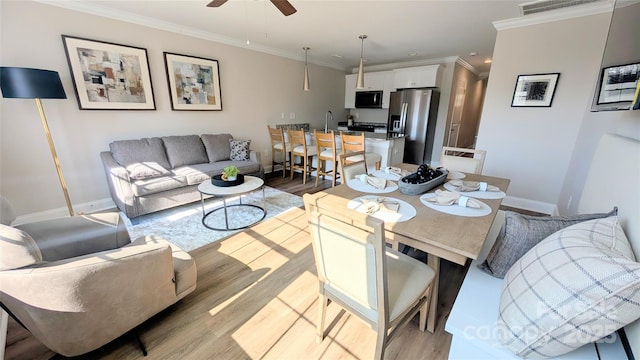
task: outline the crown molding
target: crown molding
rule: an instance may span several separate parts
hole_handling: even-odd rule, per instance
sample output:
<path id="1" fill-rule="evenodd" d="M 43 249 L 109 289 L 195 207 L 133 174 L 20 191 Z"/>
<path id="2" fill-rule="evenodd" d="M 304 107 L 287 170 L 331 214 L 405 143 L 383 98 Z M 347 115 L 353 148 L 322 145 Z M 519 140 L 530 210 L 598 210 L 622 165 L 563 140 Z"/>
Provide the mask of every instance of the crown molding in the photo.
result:
<path id="1" fill-rule="evenodd" d="M 57 0 L 33 0 L 36 2 L 111 19 L 148 27 L 210 41 L 264 53 L 303 62 L 305 59 L 303 54 L 294 54 L 270 47 L 255 44 L 247 45 L 246 42 L 238 39 L 227 37 L 217 34 L 156 19 L 142 16 L 123 11 L 115 10 L 105 7 L 76 0 L 63 1 Z M 343 67 L 330 63 L 309 59 L 308 63 L 343 71 L 347 70 Z"/>
<path id="2" fill-rule="evenodd" d="M 516 18 L 492 22 L 497 31 L 534 25 L 580 17 L 594 15 L 613 11 L 614 4 L 614 0 L 607 0 L 601 2 L 591 3 L 560 9 L 553 10 L 548 12 L 528 15 Z"/>
<path id="3" fill-rule="evenodd" d="M 456 56 L 452 56 L 448 57 L 429 59 L 424 59 L 405 62 L 398 62 L 366 66 L 365 65 L 364 70 L 368 72 L 383 71 L 392 70 L 402 68 L 422 66 L 431 65 L 440 65 L 444 63 L 454 63 L 460 58 Z M 358 71 L 358 67 L 351 69 L 351 73 L 355 73 Z"/>

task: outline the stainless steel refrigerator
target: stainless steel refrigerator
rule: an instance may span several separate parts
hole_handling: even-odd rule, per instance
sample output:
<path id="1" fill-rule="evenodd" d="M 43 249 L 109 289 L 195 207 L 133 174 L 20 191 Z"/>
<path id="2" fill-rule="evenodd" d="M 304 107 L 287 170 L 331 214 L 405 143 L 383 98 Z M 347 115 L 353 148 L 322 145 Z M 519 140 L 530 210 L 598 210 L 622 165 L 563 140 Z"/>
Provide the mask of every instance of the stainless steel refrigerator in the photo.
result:
<path id="1" fill-rule="evenodd" d="M 411 89 L 399 90 L 390 94 L 390 99 L 388 123 L 388 137 L 392 137 L 405 136 L 405 145 L 403 163 L 421 164 L 430 162 L 433 149 L 434 137 L 439 99 L 439 92 L 435 89 L 428 89 Z"/>

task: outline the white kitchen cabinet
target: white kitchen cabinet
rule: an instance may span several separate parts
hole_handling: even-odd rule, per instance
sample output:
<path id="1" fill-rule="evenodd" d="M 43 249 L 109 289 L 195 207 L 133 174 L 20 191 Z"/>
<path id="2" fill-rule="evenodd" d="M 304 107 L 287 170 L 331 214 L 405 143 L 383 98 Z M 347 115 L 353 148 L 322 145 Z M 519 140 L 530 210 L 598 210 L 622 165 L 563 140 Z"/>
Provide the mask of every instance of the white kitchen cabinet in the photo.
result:
<path id="1" fill-rule="evenodd" d="M 441 77 L 440 65 L 430 65 L 428 66 L 424 66 L 394 69 L 394 89 L 430 87 L 440 87 Z"/>
<path id="2" fill-rule="evenodd" d="M 380 72 L 376 72 L 364 73 L 364 81 L 365 89 L 356 89 L 357 74 L 349 74 L 345 75 L 345 108 L 350 109 L 355 108 L 355 92 L 362 91 L 374 91 L 383 90 L 382 108 L 388 108 L 390 92 L 394 90 L 393 85 L 393 71 L 382 71 Z"/>

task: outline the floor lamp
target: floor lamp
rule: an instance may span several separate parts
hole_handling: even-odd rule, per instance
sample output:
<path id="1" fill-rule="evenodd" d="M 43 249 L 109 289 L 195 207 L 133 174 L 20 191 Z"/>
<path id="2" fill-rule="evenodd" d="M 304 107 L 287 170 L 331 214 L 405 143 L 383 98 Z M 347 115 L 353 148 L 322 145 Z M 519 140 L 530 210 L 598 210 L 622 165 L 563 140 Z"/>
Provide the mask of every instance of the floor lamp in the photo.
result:
<path id="1" fill-rule="evenodd" d="M 75 216 L 71 203 L 67 188 L 54 144 L 42 106 L 41 99 L 66 99 L 66 95 L 58 73 L 54 71 L 28 68 L 8 67 L 0 67 L 0 88 L 4 98 L 18 98 L 35 99 L 54 163 L 65 198 L 70 216 Z"/>

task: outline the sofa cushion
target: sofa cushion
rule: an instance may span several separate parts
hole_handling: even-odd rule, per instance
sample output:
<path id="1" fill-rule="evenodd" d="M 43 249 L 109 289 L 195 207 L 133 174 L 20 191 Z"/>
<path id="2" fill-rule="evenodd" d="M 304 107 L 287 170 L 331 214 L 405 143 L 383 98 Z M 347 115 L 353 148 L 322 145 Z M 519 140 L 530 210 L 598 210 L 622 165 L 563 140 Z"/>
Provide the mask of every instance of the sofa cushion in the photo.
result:
<path id="1" fill-rule="evenodd" d="M 615 208 L 607 213 L 585 214 L 565 217 L 559 216 L 534 216 L 524 215 L 509 211 L 505 211 L 505 221 L 495 242 L 486 259 L 480 266 L 482 270 L 498 278 L 503 278 L 511 266 L 536 244 L 548 236 L 561 229 L 574 224 L 592 219 L 601 218 L 617 215 L 617 208 Z"/>
<path id="2" fill-rule="evenodd" d="M 231 149 L 230 160 L 239 161 L 245 160 L 249 160 L 250 156 L 250 146 L 251 140 L 229 140 Z"/>
<path id="3" fill-rule="evenodd" d="M 229 160 L 223 161 L 215 164 L 221 166 L 221 170 L 225 167 L 232 166 L 236 166 L 238 169 L 240 174 L 246 175 L 251 174 L 258 173 L 260 170 L 260 164 L 254 161 L 244 161 L 246 160 L 238 161 Z M 218 173 L 220 172 L 216 172 L 216 174 Z"/>
<path id="4" fill-rule="evenodd" d="M 230 141 L 234 138 L 229 134 L 204 134 L 200 136 L 205 147 L 209 162 L 214 162 L 224 160 L 229 160 L 231 152 Z"/>
<path id="5" fill-rule="evenodd" d="M 165 176 L 163 177 L 146 179 L 134 181 L 131 185 L 132 185 L 132 191 L 135 196 L 144 196 L 153 194 L 164 191 L 171 190 L 188 185 L 185 176 Z"/>
<path id="6" fill-rule="evenodd" d="M 170 136 L 162 137 L 171 168 L 175 168 L 181 166 L 194 164 L 205 163 L 209 161 L 202 141 L 198 135 L 187 135 L 185 136 Z"/>
<path id="7" fill-rule="evenodd" d="M 111 153 L 116 162 L 127 169 L 129 176 L 133 179 L 141 179 L 166 175 L 170 166 L 169 162 L 166 156 L 163 142 L 161 138 L 144 138 L 136 140 L 125 140 L 115 141 L 109 144 Z"/>
<path id="8" fill-rule="evenodd" d="M 43 262 L 41 251 L 31 236 L 22 230 L 5 225 L 0 225 L 0 271 L 15 269 L 36 264 Z"/>
<path id="9" fill-rule="evenodd" d="M 181 167 L 172 170 L 175 175 L 181 177 L 185 178 L 188 185 L 197 185 L 201 183 L 210 179 L 213 175 L 217 175 L 221 174 L 223 168 L 220 164 L 220 162 L 213 163 L 209 163 L 199 164 Z"/>
<path id="10" fill-rule="evenodd" d="M 616 216 L 578 223 L 563 229 L 547 237 L 519 259 L 507 273 L 503 283 L 497 327 L 503 344 L 518 356 L 533 358 L 551 357 L 563 354 L 599 339 L 640 318 L 640 263 L 636 262 L 628 240 L 624 233 Z"/>

